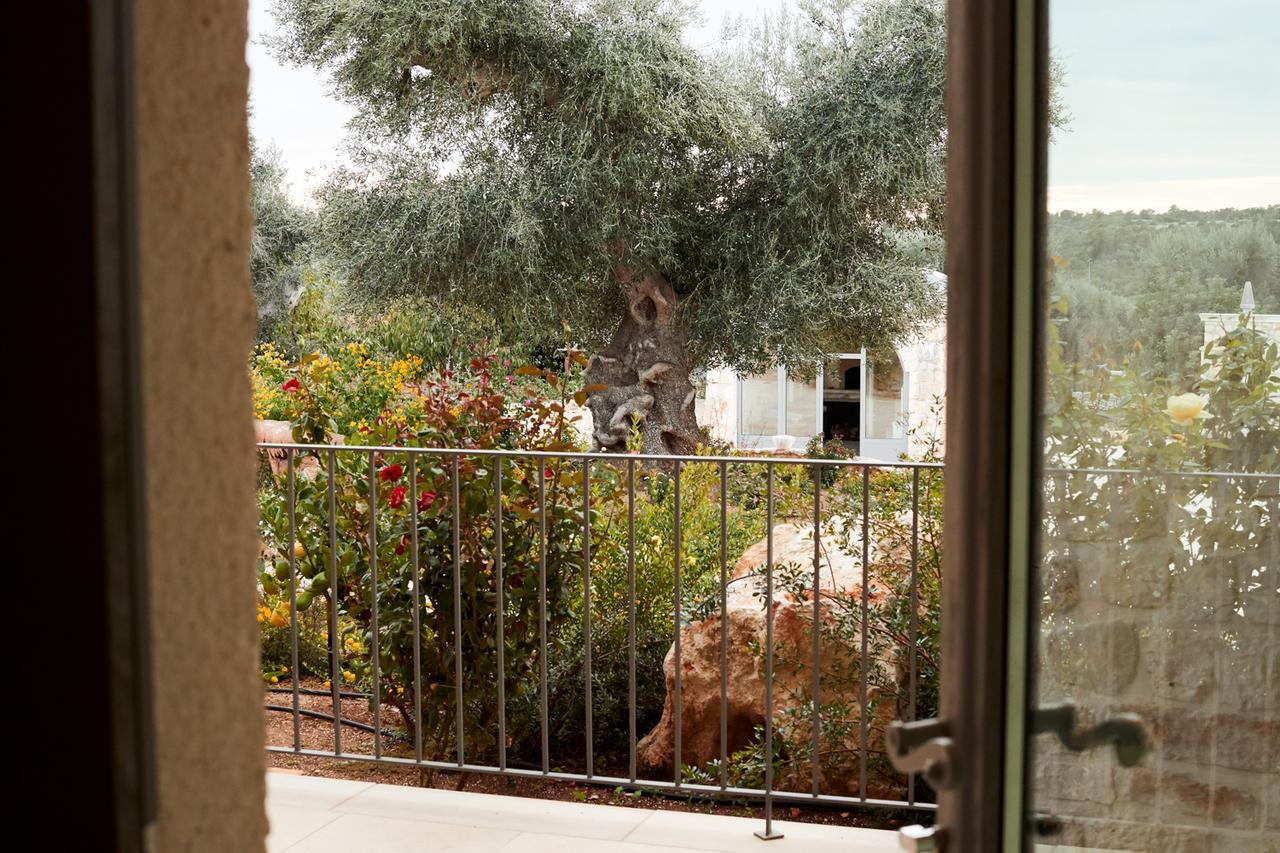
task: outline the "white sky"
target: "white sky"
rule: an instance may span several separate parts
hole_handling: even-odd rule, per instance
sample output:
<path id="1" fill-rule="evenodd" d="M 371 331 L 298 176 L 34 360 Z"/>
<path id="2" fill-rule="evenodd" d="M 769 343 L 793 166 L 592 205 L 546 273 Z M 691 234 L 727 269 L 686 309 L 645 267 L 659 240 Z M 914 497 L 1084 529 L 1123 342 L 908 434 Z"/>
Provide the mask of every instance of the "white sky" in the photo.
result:
<path id="1" fill-rule="evenodd" d="M 1269 0 L 1051 0 L 1051 44 L 1066 66 L 1065 98 L 1070 125 L 1055 136 L 1050 155 L 1049 209 L 1089 210 L 1246 207 L 1280 203 L 1280 63 L 1275 52 L 1280 40 L 1280 2 Z M 327 82 L 314 69 L 283 66 L 260 44 L 260 36 L 275 29 L 267 0 L 250 0 L 250 41 L 246 54 L 251 73 L 252 128 L 258 140 L 281 150 L 293 197 L 305 203 L 333 166 L 345 162 L 341 147 L 353 109 L 329 96 Z M 699 0 L 706 22 L 689 33 L 689 42 L 697 46 L 713 43 L 726 16 L 776 10 L 788 0 Z"/>

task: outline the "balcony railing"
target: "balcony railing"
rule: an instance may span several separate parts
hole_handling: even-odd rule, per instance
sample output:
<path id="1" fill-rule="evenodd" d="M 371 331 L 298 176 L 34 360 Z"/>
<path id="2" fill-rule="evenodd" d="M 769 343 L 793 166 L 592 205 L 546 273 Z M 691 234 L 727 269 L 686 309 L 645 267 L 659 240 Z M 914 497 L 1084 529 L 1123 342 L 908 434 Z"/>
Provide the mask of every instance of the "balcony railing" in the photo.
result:
<path id="1" fill-rule="evenodd" d="M 848 459 L 617 455 L 556 452 L 263 443 L 273 470 L 260 479 L 265 589 L 281 602 L 277 630 L 288 634 L 289 673 L 274 690 L 292 701 L 267 707 L 293 716 L 292 743 L 269 745 L 271 752 L 514 777 L 534 777 L 763 802 L 766 836 L 772 833 L 774 802 L 933 809 L 932 796 L 918 779 L 895 777 L 884 761 L 881 734 L 887 719 L 930 715 L 936 691 L 936 660 L 922 676 L 922 631 L 935 635 L 941 464 L 874 463 Z M 733 744 L 730 731 L 731 655 L 731 597 L 740 604 L 748 593 L 756 603 L 737 618 L 763 620 L 763 637 L 750 651 L 764 677 L 759 738 Z M 638 697 L 660 673 L 638 672 L 639 624 L 670 624 L 664 719 L 671 734 L 669 763 L 641 760 Z M 682 656 L 703 654 L 718 641 L 718 709 L 713 695 L 698 712 L 719 748 L 688 760 L 685 683 L 696 676 Z M 301 697 L 320 692 L 302 682 L 303 638 L 324 644 L 331 714 L 302 707 Z M 343 699 L 369 702 L 371 749 L 354 748 L 344 737 Z M 559 756 L 552 749 L 551 724 L 580 701 L 581 739 Z M 807 526 L 814 542 L 804 561 L 781 562 L 774 549 L 780 520 L 792 523 L 791 554 Z M 332 721 L 331 749 L 304 748 L 301 722 L 308 717 Z M 756 536 L 764 545 L 763 560 L 744 569 L 741 543 Z M 784 604 L 791 617 L 787 647 L 780 650 L 775 621 Z M 624 726 L 626 749 L 596 755 L 602 732 L 621 744 Z M 856 583 L 841 584 L 835 576 L 837 559 L 854 567 Z M 638 517 L 656 535 L 637 543 Z M 552 631 L 581 642 L 571 650 Z M 625 653 L 625 703 L 619 664 Z M 385 725 L 398 709 L 402 727 Z"/>

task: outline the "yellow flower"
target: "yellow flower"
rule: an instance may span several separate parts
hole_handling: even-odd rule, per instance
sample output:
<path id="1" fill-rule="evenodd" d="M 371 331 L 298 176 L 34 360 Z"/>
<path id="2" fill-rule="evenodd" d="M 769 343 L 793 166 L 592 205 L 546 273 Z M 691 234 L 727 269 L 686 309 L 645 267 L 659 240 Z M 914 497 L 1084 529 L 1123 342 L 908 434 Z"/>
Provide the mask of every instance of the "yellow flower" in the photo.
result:
<path id="1" fill-rule="evenodd" d="M 349 671 L 344 670 L 342 674 L 344 680 L 345 680 L 349 683 L 355 682 L 356 678 L 355 674 Z"/>
<path id="2" fill-rule="evenodd" d="M 276 676 L 271 676 L 270 681 L 271 684 L 278 684 L 280 679 Z"/>
<path id="3" fill-rule="evenodd" d="M 1190 392 L 1184 394 L 1168 397 L 1166 412 L 1173 421 L 1180 425 L 1186 425 L 1197 419 L 1205 419 L 1211 416 L 1203 410 L 1207 400 L 1199 395 Z"/>
<path id="4" fill-rule="evenodd" d="M 306 553 L 304 546 L 300 541 L 294 541 L 293 551 L 295 558 L 302 559 Z"/>

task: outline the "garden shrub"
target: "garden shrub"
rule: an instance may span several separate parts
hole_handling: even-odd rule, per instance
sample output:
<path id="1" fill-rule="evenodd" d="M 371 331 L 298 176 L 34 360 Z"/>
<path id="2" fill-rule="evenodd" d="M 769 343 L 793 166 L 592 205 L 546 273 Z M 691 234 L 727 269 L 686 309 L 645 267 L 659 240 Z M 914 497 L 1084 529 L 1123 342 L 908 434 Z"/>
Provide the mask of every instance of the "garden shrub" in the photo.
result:
<path id="1" fill-rule="evenodd" d="M 290 598 L 287 592 L 288 567 L 286 560 L 284 570 L 286 593 L 281 595 L 279 584 L 273 580 L 268 584 L 272 592 L 264 591 L 258 606 L 257 620 L 260 626 L 261 667 L 264 680 L 274 684 L 289 679 L 292 671 L 292 635 L 290 629 Z M 299 650 L 298 665 L 300 675 L 329 678 L 328 629 L 321 607 L 299 613 Z"/>
<path id="2" fill-rule="evenodd" d="M 413 599 L 419 594 L 422 723 L 425 747 L 439 757 L 455 742 L 455 650 L 462 648 L 465 743 L 469 758 L 493 757 L 496 743 L 496 640 L 495 539 L 492 526 L 496 459 L 462 455 L 457 466 L 461 610 L 454 609 L 452 463 L 448 457 L 418 456 L 415 467 L 417 491 L 410 493 L 411 464 L 409 454 L 335 452 L 333 488 L 336 507 L 337 549 L 331 555 L 328 540 L 328 474 L 324 463 L 316 476 L 296 478 L 296 546 L 290 543 L 284 476 L 276 474 L 259 493 L 265 550 L 287 555 L 298 548 L 299 610 L 336 605 L 343 632 L 343 666 L 349 680 L 371 690 L 374 663 L 373 554 L 377 559 L 377 642 L 381 700 L 397 709 L 410 732 L 417 722 L 413 698 Z M 538 480 L 544 477 L 547 500 L 546 597 L 548 633 L 552 635 L 568 613 L 568 586 L 581 575 L 581 477 L 571 464 L 515 457 L 503 460 L 502 538 L 505 561 L 505 665 L 508 701 L 516 703 L 538 684 Z M 347 435 L 347 444 L 355 446 L 427 446 L 483 449 L 572 450 L 563 402 L 519 394 L 519 385 L 494 372 L 494 358 L 476 358 L 461 379 L 449 371 L 434 372 L 408 390 L 413 405 L 387 410 Z M 298 368 L 299 425 L 334 421 L 326 406 L 343 404 L 344 395 L 325 384 L 335 370 L 311 361 Z M 263 568 L 262 587 L 288 588 L 287 562 L 282 578 L 277 563 Z M 412 577 L 413 517 L 416 511 L 420 587 Z M 337 596 L 331 603 L 330 562 L 337 565 Z M 370 548 L 371 507 L 376 547 Z"/>
<path id="3" fill-rule="evenodd" d="M 592 671 L 595 772 L 626 773 L 628 764 L 629 629 L 627 465 L 617 457 L 603 457 L 593 464 L 593 495 L 591 581 Z M 675 589 L 674 488 L 669 471 L 635 464 L 635 603 L 637 737 L 645 735 L 660 719 L 666 690 L 663 661 L 673 641 L 675 626 Z M 720 474 L 716 463 L 683 463 L 681 474 L 681 624 L 704 618 L 718 606 L 721 563 L 720 540 Z M 584 756 L 585 684 L 584 600 L 581 582 L 571 588 L 568 617 L 561 624 L 551 671 L 552 713 L 550 727 L 562 755 L 578 759 Z M 763 511 L 743 511 L 731 505 L 726 524 L 727 571 L 731 573 L 738 555 L 765 535 Z M 537 707 L 525 709 L 525 727 L 537 727 Z"/>

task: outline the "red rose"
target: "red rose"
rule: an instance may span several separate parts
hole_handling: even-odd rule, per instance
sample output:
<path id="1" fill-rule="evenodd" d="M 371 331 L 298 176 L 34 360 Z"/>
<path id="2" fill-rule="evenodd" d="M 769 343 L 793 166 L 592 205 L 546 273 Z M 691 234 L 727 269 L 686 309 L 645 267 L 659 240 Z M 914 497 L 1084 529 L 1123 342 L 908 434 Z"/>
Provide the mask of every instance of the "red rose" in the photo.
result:
<path id="1" fill-rule="evenodd" d="M 407 490 L 406 486 L 396 486 L 391 490 L 390 497 L 390 505 L 393 509 L 398 508 L 404 504 L 406 500 Z"/>
<path id="2" fill-rule="evenodd" d="M 281 385 L 281 389 L 288 393 L 293 393 L 298 391 L 301 389 L 301 385 L 298 379 L 294 376 Z"/>
<path id="3" fill-rule="evenodd" d="M 436 493 L 431 490 L 420 495 L 418 502 L 418 507 L 419 511 L 426 511 L 431 507 L 437 497 Z"/>
<path id="4" fill-rule="evenodd" d="M 384 481 L 392 481 L 397 480 L 403 475 L 403 467 L 399 464 L 393 464 L 382 469 L 379 474 L 380 479 Z"/>
<path id="5" fill-rule="evenodd" d="M 395 548 L 395 555 L 402 555 L 405 553 L 409 540 L 409 536 L 406 534 L 401 537 Z"/>

